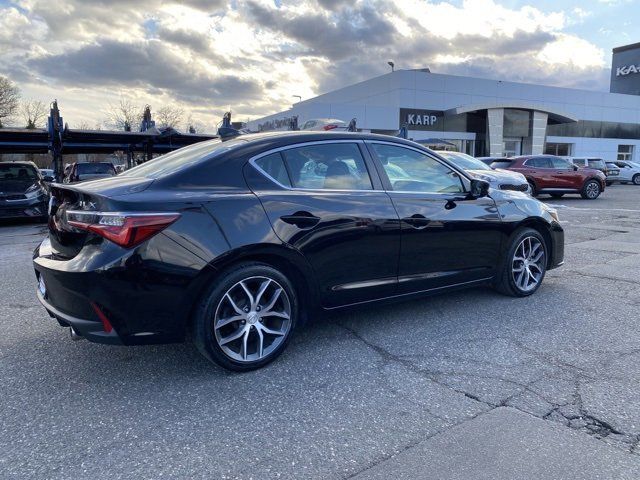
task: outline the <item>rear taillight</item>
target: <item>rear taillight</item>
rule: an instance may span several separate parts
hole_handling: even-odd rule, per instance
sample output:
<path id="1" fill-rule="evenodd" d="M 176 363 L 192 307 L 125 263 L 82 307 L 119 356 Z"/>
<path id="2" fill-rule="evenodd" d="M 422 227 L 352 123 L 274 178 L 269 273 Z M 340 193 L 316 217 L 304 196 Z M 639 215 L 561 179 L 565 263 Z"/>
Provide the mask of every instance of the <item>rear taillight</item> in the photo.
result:
<path id="1" fill-rule="evenodd" d="M 334 129 L 338 127 L 338 125 L 334 124 L 328 124 L 323 127 L 324 130 L 326 131 Z"/>
<path id="2" fill-rule="evenodd" d="M 145 241 L 169 226 L 179 218 L 180 214 L 176 213 L 134 213 L 120 212 L 116 213 L 73 210 L 68 210 L 66 214 L 67 223 L 71 226 L 97 234 L 125 248 L 131 248 Z"/>

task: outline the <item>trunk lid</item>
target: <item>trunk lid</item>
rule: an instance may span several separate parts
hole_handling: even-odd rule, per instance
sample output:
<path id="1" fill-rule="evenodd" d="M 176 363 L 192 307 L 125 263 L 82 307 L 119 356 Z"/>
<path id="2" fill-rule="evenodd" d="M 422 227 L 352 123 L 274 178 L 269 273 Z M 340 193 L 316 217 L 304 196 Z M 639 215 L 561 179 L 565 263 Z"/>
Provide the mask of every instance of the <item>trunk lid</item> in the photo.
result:
<path id="1" fill-rule="evenodd" d="M 48 223 L 52 253 L 60 259 L 70 259 L 75 257 L 89 241 L 101 238 L 97 235 L 75 228 L 68 223 L 66 213 L 69 210 L 106 211 L 113 211 L 117 209 L 115 198 L 143 191 L 154 181 L 146 178 L 137 178 L 133 177 L 125 178 L 112 177 L 107 179 L 78 184 L 53 184 L 51 188 L 51 196 L 49 206 L 49 219 Z"/>

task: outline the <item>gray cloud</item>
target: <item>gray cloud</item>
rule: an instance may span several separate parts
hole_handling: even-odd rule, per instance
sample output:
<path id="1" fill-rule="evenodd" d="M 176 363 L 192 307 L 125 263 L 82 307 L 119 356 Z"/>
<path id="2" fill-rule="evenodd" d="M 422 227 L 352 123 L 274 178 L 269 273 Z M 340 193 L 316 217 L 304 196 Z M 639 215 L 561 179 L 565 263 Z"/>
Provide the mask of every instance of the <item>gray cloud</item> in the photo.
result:
<path id="1" fill-rule="evenodd" d="M 343 58 L 355 49 L 374 48 L 381 45 L 392 44 L 397 31 L 391 22 L 384 16 L 380 10 L 370 5 L 363 5 L 351 8 L 344 7 L 337 12 L 327 15 L 318 13 L 311 15 L 287 15 L 249 0 L 246 4 L 246 10 L 252 22 L 262 28 L 278 32 L 292 40 L 299 42 L 310 50 L 314 55 L 337 59 Z"/>
<path id="2" fill-rule="evenodd" d="M 187 102 L 195 103 L 204 101 L 213 103 L 222 101 L 226 104 L 240 100 L 245 101 L 259 98 L 263 88 L 258 81 L 243 79 L 228 74 L 214 75 L 194 64 L 186 62 L 183 58 L 164 46 L 162 42 L 153 40 L 136 44 L 131 44 L 110 40 L 95 44 L 87 45 L 75 51 L 30 60 L 27 65 L 43 76 L 57 80 L 72 86 L 108 86 L 145 88 L 150 90 L 154 88 Z"/>

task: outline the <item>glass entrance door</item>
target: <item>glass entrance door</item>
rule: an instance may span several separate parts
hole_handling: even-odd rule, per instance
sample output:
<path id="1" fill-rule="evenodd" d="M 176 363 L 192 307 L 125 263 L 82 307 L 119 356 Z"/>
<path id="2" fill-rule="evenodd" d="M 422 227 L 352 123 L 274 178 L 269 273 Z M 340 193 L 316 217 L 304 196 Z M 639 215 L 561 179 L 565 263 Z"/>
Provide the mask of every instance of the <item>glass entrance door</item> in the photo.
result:
<path id="1" fill-rule="evenodd" d="M 503 142 L 503 154 L 507 157 L 518 156 L 522 154 L 522 138 L 505 138 Z"/>

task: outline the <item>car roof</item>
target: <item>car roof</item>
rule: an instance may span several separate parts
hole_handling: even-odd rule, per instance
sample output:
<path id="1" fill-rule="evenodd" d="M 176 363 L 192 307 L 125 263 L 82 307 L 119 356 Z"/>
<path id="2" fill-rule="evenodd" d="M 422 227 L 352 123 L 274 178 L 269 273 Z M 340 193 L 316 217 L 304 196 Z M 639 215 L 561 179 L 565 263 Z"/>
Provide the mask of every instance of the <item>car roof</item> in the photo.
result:
<path id="1" fill-rule="evenodd" d="M 17 161 L 2 161 L 1 160 L 0 165 L 15 165 L 30 166 L 36 168 L 37 168 L 36 164 L 34 162 L 28 161 L 21 161 L 15 160 Z"/>

